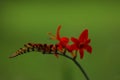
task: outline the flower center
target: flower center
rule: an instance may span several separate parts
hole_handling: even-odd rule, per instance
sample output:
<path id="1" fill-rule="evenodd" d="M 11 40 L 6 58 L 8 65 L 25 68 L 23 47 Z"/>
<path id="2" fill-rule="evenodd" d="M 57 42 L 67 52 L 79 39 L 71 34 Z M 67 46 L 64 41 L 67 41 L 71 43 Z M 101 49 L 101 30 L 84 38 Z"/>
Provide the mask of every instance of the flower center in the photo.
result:
<path id="1" fill-rule="evenodd" d="M 79 46 L 79 48 L 83 48 L 84 47 L 84 43 L 81 43 Z"/>

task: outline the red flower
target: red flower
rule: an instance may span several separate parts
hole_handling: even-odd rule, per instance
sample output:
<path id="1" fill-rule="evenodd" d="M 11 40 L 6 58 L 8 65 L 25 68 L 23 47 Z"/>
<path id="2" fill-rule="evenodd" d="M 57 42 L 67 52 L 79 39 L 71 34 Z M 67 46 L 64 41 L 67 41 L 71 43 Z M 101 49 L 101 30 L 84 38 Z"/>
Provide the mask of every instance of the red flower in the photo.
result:
<path id="1" fill-rule="evenodd" d="M 61 49 L 66 48 L 69 41 L 70 40 L 66 37 L 60 37 L 60 33 L 61 25 L 59 25 L 57 29 L 56 35 L 56 39 L 59 41 L 58 45 L 60 50 L 63 50 Z"/>
<path id="2" fill-rule="evenodd" d="M 63 49 L 64 48 L 68 49 L 67 48 L 67 47 L 69 40 L 67 37 L 60 37 L 60 33 L 61 25 L 59 25 L 56 32 L 56 35 L 52 35 L 52 33 L 50 33 L 48 34 L 52 37 L 49 37 L 53 40 L 57 40 L 58 41 L 57 46 L 58 44 L 58 48 L 61 52 Z"/>
<path id="3" fill-rule="evenodd" d="M 71 45 L 71 51 L 75 50 L 79 50 L 81 60 L 83 58 L 84 54 L 84 50 L 88 50 L 86 51 L 90 53 L 92 52 L 92 47 L 88 44 L 90 43 L 90 39 L 88 37 L 88 29 L 85 29 L 81 34 L 78 39 L 77 39 L 73 37 L 71 39 L 74 44 Z"/>

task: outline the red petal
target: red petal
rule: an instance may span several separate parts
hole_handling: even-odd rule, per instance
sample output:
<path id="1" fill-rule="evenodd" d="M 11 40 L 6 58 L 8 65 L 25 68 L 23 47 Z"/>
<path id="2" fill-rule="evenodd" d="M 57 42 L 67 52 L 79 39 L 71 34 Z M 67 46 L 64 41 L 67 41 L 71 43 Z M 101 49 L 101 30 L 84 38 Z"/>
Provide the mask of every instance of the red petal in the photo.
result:
<path id="1" fill-rule="evenodd" d="M 77 46 L 74 44 L 72 44 L 71 47 L 73 50 L 78 50 Z"/>
<path id="2" fill-rule="evenodd" d="M 74 51 L 73 50 L 71 46 L 70 45 L 66 45 L 66 49 L 70 52 Z"/>
<path id="3" fill-rule="evenodd" d="M 73 45 L 67 45 L 66 47 L 69 52 L 72 52 L 74 50 L 78 50 L 78 49 L 75 44 L 71 44 Z"/>
<path id="4" fill-rule="evenodd" d="M 85 29 L 81 34 L 79 37 L 79 41 L 82 42 L 86 41 L 88 38 L 88 29 Z"/>
<path id="5" fill-rule="evenodd" d="M 63 37 L 59 40 L 62 42 L 67 44 L 69 41 L 70 40 L 66 37 Z"/>
<path id="6" fill-rule="evenodd" d="M 91 39 L 88 39 L 86 42 L 86 44 L 89 44 L 91 41 Z"/>
<path id="7" fill-rule="evenodd" d="M 88 51 L 86 52 L 92 53 L 92 47 L 89 45 L 88 45 L 84 48 Z"/>
<path id="8" fill-rule="evenodd" d="M 66 47 L 69 41 L 69 39 L 65 37 L 61 38 L 59 41 L 59 45 L 61 45 L 64 49 Z"/>
<path id="9" fill-rule="evenodd" d="M 58 43 L 58 49 L 60 50 L 64 49 L 63 48 L 61 43 Z"/>
<path id="10" fill-rule="evenodd" d="M 73 37 L 71 37 L 71 41 L 75 43 L 75 44 L 79 44 L 79 40 Z"/>
<path id="11" fill-rule="evenodd" d="M 79 49 L 80 57 L 82 59 L 84 55 L 84 50 L 83 49 Z"/>
<path id="12" fill-rule="evenodd" d="M 60 39 L 60 33 L 61 25 L 59 25 L 57 29 L 56 37 L 59 41 Z"/>

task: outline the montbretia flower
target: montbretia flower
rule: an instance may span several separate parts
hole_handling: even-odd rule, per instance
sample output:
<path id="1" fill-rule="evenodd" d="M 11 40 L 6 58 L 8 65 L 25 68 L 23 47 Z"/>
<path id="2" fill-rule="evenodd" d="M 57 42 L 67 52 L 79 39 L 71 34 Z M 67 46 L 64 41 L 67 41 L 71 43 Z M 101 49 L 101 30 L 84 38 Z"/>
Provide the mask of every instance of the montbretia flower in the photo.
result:
<path id="1" fill-rule="evenodd" d="M 59 49 L 62 50 L 64 48 L 66 48 L 69 41 L 70 40 L 66 37 L 60 37 L 60 33 L 61 25 L 59 25 L 57 29 L 56 36 L 55 36 L 50 33 L 48 34 L 52 35 L 51 38 L 52 39 L 58 40 L 59 42 L 57 44 Z"/>
<path id="2" fill-rule="evenodd" d="M 63 52 L 67 50 L 69 53 L 70 51 L 70 55 L 71 54 L 73 58 L 77 56 L 70 50 L 72 49 L 70 45 L 68 44 L 69 42 L 69 38 L 65 37 L 60 37 L 60 33 L 61 25 L 59 25 L 56 32 L 56 36 L 55 36 L 50 33 L 48 34 L 52 35 L 51 38 L 51 39 L 60 41 L 57 43 L 58 47 L 58 50 L 63 53 L 64 53 L 66 52 Z"/>
<path id="3" fill-rule="evenodd" d="M 69 40 L 67 37 L 60 37 L 60 33 L 61 25 L 59 25 L 57 29 L 56 38 L 59 42 L 58 45 L 60 49 L 65 48 L 67 47 Z"/>
<path id="4" fill-rule="evenodd" d="M 73 37 L 71 39 L 73 43 L 71 46 L 70 50 L 71 48 L 71 52 L 72 51 L 76 50 L 79 51 L 80 55 L 81 60 L 82 59 L 84 55 L 84 50 L 87 50 L 87 52 L 92 53 L 92 48 L 89 44 L 91 40 L 88 38 L 88 29 L 85 29 L 80 35 L 78 39 L 77 39 Z"/>
<path id="5" fill-rule="evenodd" d="M 64 52 L 62 51 L 66 50 L 72 54 L 73 58 L 76 58 L 77 54 L 76 56 L 76 53 L 73 52 L 76 51 L 76 52 L 79 51 L 80 55 L 81 60 L 84 56 L 84 50 L 85 50 L 90 53 L 92 53 L 92 48 L 89 44 L 91 40 L 88 38 L 88 29 L 86 29 L 82 32 L 78 38 L 79 39 L 72 37 L 71 36 L 71 41 L 74 43 L 70 45 L 68 44 L 69 42 L 69 38 L 65 37 L 60 37 L 60 33 L 61 25 L 59 25 L 57 29 L 56 34 L 55 36 L 50 33 L 49 34 L 51 35 L 51 39 L 56 40 L 58 41 L 57 46 L 58 44 L 58 49 L 60 52 Z"/>

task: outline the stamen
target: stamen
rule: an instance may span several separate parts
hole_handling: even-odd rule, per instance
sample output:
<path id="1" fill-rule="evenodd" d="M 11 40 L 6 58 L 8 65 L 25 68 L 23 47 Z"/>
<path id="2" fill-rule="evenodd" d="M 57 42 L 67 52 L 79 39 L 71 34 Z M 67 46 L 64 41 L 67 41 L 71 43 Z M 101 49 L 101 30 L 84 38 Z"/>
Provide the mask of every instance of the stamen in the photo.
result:
<path id="1" fill-rule="evenodd" d="M 71 53 L 72 57 L 75 58 L 76 58 L 76 54 L 72 52 Z"/>
<path id="2" fill-rule="evenodd" d="M 57 40 L 55 35 L 53 35 L 50 31 L 48 34 L 50 37 L 50 39 L 55 40 Z"/>

